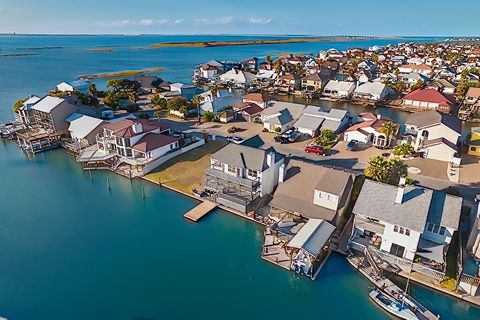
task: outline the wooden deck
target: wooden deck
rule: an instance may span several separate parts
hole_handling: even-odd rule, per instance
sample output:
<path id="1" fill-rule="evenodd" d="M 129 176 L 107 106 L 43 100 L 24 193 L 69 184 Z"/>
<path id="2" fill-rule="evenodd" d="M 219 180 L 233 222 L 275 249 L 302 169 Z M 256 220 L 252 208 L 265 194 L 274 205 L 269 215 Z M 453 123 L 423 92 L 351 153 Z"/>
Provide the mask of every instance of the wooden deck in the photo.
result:
<path id="1" fill-rule="evenodd" d="M 217 207 L 217 204 L 211 201 L 207 200 L 203 200 L 200 204 L 195 207 L 185 214 L 184 217 L 194 222 L 196 222 L 202 218 L 204 216 L 210 212 L 215 208 Z"/>

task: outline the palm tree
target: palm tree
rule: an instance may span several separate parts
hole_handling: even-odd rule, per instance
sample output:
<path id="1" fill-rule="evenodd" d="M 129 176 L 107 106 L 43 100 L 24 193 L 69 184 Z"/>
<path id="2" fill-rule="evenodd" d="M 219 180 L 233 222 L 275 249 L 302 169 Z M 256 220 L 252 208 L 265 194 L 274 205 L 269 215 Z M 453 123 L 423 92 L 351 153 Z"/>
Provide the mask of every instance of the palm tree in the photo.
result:
<path id="1" fill-rule="evenodd" d="M 387 121 L 383 123 L 379 130 L 379 132 L 385 135 L 386 139 L 386 143 L 385 147 L 390 147 L 392 139 L 396 134 L 398 129 L 398 127 L 394 122 L 390 121 Z"/>
<path id="2" fill-rule="evenodd" d="M 195 95 L 192 100 L 192 104 L 197 108 L 198 124 L 202 123 L 201 122 L 200 107 L 201 101 L 202 101 L 200 96 L 199 95 Z"/>
<path id="3" fill-rule="evenodd" d="M 364 171 L 365 176 L 370 179 L 381 182 L 386 183 L 390 180 L 390 174 L 391 170 L 389 162 L 385 157 L 379 156 L 375 156 L 370 159 L 367 166 Z"/>
<path id="4" fill-rule="evenodd" d="M 282 61 L 279 59 L 275 61 L 274 65 L 274 69 L 276 73 L 280 73 L 282 70 Z"/>
<path id="5" fill-rule="evenodd" d="M 89 84 L 88 89 L 89 93 L 94 96 L 97 94 L 97 89 L 95 84 L 94 83 L 90 83 L 92 84 Z"/>
<path id="6" fill-rule="evenodd" d="M 265 59 L 269 66 L 270 65 L 272 64 L 272 59 L 270 55 L 267 55 L 265 58 Z"/>
<path id="7" fill-rule="evenodd" d="M 409 156 L 414 154 L 415 152 L 414 148 L 411 144 L 407 143 L 402 143 L 402 144 L 395 146 L 394 151 L 393 149 L 393 154 L 397 156 Z"/>
<path id="8" fill-rule="evenodd" d="M 388 182 L 389 182 L 394 185 L 397 185 L 400 179 L 400 177 L 405 176 L 407 175 L 407 171 L 408 167 L 402 160 L 396 159 L 391 159 L 388 161 L 389 165 L 390 177 L 389 176 Z"/>

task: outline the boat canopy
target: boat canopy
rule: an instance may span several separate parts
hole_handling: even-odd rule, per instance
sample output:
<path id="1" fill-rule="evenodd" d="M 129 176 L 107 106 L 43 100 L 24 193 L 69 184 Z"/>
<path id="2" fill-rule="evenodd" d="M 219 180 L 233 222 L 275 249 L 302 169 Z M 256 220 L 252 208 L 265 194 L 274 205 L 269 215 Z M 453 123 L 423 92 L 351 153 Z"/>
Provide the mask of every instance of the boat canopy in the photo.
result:
<path id="1" fill-rule="evenodd" d="M 307 222 L 300 230 L 290 241 L 288 244 L 288 247 L 301 249 L 305 251 L 309 254 L 315 257 L 319 256 L 323 247 L 326 243 L 334 231 L 335 227 L 329 223 L 322 219 L 309 219 Z"/>

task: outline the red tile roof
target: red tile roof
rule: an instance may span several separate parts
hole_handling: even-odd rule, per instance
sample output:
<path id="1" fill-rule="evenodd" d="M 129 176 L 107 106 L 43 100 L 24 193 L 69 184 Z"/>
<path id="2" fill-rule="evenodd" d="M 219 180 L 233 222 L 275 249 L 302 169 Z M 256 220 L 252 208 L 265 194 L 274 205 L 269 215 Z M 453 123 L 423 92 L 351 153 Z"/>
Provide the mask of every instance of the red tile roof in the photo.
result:
<path id="1" fill-rule="evenodd" d="M 164 134 L 148 133 L 142 137 L 136 144 L 132 146 L 132 150 L 133 149 L 140 152 L 149 152 L 173 143 L 179 140 L 179 138 L 166 135 Z"/>
<path id="2" fill-rule="evenodd" d="M 439 104 L 441 106 L 446 106 L 451 107 L 453 104 L 451 100 L 440 92 L 434 89 L 418 89 L 406 95 L 402 100 L 408 100 L 426 102 Z"/>
<path id="3" fill-rule="evenodd" d="M 418 65 L 410 64 L 406 64 L 408 65 L 403 65 L 398 68 L 406 68 L 418 70 L 426 70 L 430 71 L 433 69 L 429 66 L 424 64 Z"/>

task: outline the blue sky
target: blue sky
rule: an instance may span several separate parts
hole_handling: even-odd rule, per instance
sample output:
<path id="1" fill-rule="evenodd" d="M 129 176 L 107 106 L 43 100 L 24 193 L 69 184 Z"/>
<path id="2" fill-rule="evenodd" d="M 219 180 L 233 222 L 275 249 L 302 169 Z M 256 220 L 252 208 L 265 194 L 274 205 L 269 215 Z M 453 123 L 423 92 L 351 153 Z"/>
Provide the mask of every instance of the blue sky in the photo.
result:
<path id="1" fill-rule="evenodd" d="M 269 1 L 261 0 L 226 0 L 222 1 L 216 0 L 117 0 L 113 1 L 101 0 L 56 1 L 50 0 L 0 0 L 0 33 L 10 32 L 25 33 L 112 33 L 193 34 L 203 33 L 260 34 L 363 35 L 390 36 L 394 35 L 453 36 L 480 36 L 479 20 L 480 0 L 398 0 L 394 2 L 386 0 L 342 0 L 338 1 L 310 0 Z"/>

